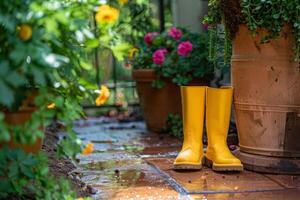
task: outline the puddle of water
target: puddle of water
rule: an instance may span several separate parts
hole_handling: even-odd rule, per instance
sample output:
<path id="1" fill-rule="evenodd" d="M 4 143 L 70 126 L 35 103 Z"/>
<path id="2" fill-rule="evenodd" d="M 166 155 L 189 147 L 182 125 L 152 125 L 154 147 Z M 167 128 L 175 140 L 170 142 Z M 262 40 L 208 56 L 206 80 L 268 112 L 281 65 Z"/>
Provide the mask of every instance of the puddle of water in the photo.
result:
<path id="1" fill-rule="evenodd" d="M 79 165 L 82 167 L 82 168 L 90 170 L 110 170 L 108 171 L 115 170 L 123 170 L 134 169 L 141 170 L 144 168 L 145 164 L 143 160 L 139 159 L 133 159 L 127 160 L 129 159 L 124 159 L 122 160 L 115 160 L 101 161 L 91 162 Z"/>
<path id="2" fill-rule="evenodd" d="M 142 158 L 174 158 L 178 155 L 178 151 L 173 151 L 175 152 L 160 153 L 154 155 L 152 154 L 143 154 L 139 156 Z"/>
<path id="3" fill-rule="evenodd" d="M 79 165 L 83 165 L 89 163 L 99 162 L 112 161 L 127 160 L 131 161 L 131 160 L 139 157 L 138 155 L 132 154 L 128 152 L 122 151 L 111 151 L 113 152 L 110 152 L 94 153 L 87 156 L 81 155 L 77 155 L 76 158 L 80 161 L 79 164 Z"/>
<path id="4" fill-rule="evenodd" d="M 145 128 L 145 124 L 141 122 L 127 123 L 101 123 L 101 120 L 95 120 L 91 122 L 79 122 L 79 127 L 75 128 L 79 138 L 86 142 L 90 141 L 94 144 L 94 152 L 87 156 L 78 155 L 77 157 L 80 161 L 78 165 L 81 175 L 82 181 L 99 190 L 96 199 L 148 199 L 185 199 L 180 197 L 167 181 L 167 179 L 162 177 L 157 171 L 143 160 L 144 157 L 173 157 L 177 155 L 178 141 L 170 139 L 168 136 L 162 136 L 155 134 L 147 134 Z"/>
<path id="5" fill-rule="evenodd" d="M 123 145 L 124 150 L 131 152 L 141 152 L 145 149 L 143 148 L 145 147 L 136 145 L 130 144 L 125 144 L 127 145 Z"/>
<path id="6" fill-rule="evenodd" d="M 114 142 L 110 140 L 108 141 L 101 141 L 95 140 L 91 140 L 92 143 L 97 144 L 111 144 Z"/>

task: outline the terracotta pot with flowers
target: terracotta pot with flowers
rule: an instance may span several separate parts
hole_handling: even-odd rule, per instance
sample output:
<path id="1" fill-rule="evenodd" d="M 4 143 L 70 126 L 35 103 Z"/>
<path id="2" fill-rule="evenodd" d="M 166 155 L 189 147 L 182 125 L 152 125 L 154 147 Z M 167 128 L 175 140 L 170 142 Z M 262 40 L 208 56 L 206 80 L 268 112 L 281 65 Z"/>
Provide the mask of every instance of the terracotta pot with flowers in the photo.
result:
<path id="1" fill-rule="evenodd" d="M 138 49 L 133 62 L 133 79 L 136 80 L 138 93 L 141 106 L 146 124 L 149 130 L 156 131 L 161 131 L 165 124 L 169 114 L 181 114 L 181 108 L 180 85 L 207 85 L 212 76 L 213 68 L 213 64 L 208 61 L 208 51 L 206 42 L 206 35 L 202 35 L 193 33 L 173 27 L 167 32 L 159 34 L 155 32 L 146 34 L 143 41 L 138 45 Z"/>
<path id="2" fill-rule="evenodd" d="M 224 22 L 227 48 L 232 41 L 232 55 L 231 59 L 232 69 L 232 84 L 235 90 L 234 99 L 237 126 L 240 144 L 239 156 L 246 168 L 257 171 L 281 173 L 300 173 L 300 83 L 300 16 L 299 0 L 280 1 L 276 0 L 260 1 L 240 0 L 210 0 L 209 5 L 209 14 L 205 21 L 210 24 L 211 42 L 219 29 L 219 24 Z M 215 48 L 213 41 L 210 45 Z"/>

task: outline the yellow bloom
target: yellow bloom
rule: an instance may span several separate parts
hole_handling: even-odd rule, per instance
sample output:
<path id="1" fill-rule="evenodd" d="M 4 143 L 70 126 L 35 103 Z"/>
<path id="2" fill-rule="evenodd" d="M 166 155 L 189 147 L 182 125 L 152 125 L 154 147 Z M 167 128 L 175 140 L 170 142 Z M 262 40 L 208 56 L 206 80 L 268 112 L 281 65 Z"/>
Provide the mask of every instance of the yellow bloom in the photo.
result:
<path id="1" fill-rule="evenodd" d="M 139 51 L 138 50 L 137 48 L 133 48 L 129 50 L 129 52 L 128 56 L 129 60 L 133 60 L 135 53 Z"/>
<path id="2" fill-rule="evenodd" d="M 80 197 L 80 198 L 75 199 L 77 200 L 84 200 L 84 198 Z"/>
<path id="3" fill-rule="evenodd" d="M 102 84 L 99 96 L 96 98 L 95 102 L 97 106 L 103 105 L 108 99 L 110 95 L 109 88 L 108 90 L 107 86 L 103 85 Z"/>
<path id="4" fill-rule="evenodd" d="M 123 5 L 128 3 L 128 0 L 119 0 L 119 3 Z"/>
<path id="5" fill-rule="evenodd" d="M 19 27 L 18 26 L 19 32 L 19 36 L 21 40 L 25 41 L 29 40 L 32 36 L 32 29 L 29 25 L 23 24 Z"/>
<path id="6" fill-rule="evenodd" d="M 83 148 L 82 154 L 84 155 L 88 155 L 93 152 L 94 148 L 94 147 L 93 143 L 88 143 L 84 149 Z"/>
<path id="7" fill-rule="evenodd" d="M 113 23 L 117 21 L 119 17 L 119 10 L 108 5 L 101 5 L 98 10 L 98 11 L 95 16 L 97 22 L 100 23 L 109 23 L 107 24 Z"/>
<path id="8" fill-rule="evenodd" d="M 52 103 L 46 106 L 48 107 L 46 108 L 50 109 L 54 109 L 56 106 L 56 104 L 54 103 Z"/>

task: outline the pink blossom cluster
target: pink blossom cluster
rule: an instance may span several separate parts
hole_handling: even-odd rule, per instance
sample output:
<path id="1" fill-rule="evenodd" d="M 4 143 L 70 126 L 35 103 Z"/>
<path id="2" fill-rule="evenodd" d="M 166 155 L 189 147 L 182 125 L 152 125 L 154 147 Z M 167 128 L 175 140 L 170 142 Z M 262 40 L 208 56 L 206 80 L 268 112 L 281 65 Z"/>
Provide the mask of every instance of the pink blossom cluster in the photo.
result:
<path id="1" fill-rule="evenodd" d="M 150 32 L 152 33 L 147 33 L 144 37 L 144 42 L 149 45 L 151 45 L 154 38 L 158 35 L 160 35 L 156 32 Z"/>
<path id="2" fill-rule="evenodd" d="M 192 43 L 189 41 L 184 41 L 186 42 L 182 42 L 178 45 L 177 49 L 177 53 L 181 56 L 185 57 L 186 56 L 192 51 L 193 47 Z"/>
<path id="3" fill-rule="evenodd" d="M 164 63 L 165 59 L 165 55 L 167 54 L 167 50 L 163 48 L 164 49 L 159 49 L 154 52 L 152 58 L 153 62 L 158 65 L 162 65 Z"/>
<path id="4" fill-rule="evenodd" d="M 177 27 L 172 27 L 168 32 L 168 36 L 172 37 L 173 39 L 177 40 L 182 39 L 180 38 L 184 35 L 183 34 L 181 30 L 176 28 Z"/>
<path id="5" fill-rule="evenodd" d="M 154 63 L 157 65 L 163 65 L 164 61 L 165 63 L 166 55 L 168 52 L 166 48 L 160 48 L 153 53 L 152 58 L 153 63 Z M 191 42 L 189 41 L 183 41 L 182 43 L 181 41 L 177 47 L 177 52 L 179 56 L 185 57 L 193 50 L 193 46 Z M 179 40 L 182 38 L 183 34 L 181 30 L 174 27 L 172 27 L 168 32 L 168 36 L 174 39 L 175 40 Z M 150 32 L 152 33 L 148 33 L 144 36 L 144 40 L 147 45 L 151 45 L 153 40 L 158 34 L 157 32 Z"/>

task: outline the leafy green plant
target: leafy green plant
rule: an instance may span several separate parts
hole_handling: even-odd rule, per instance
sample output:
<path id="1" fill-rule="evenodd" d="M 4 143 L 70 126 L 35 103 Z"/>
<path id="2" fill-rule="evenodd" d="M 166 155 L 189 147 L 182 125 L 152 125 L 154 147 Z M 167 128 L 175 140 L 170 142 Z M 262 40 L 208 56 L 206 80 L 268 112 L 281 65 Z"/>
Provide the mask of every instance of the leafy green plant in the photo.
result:
<path id="1" fill-rule="evenodd" d="M 132 46 L 123 39 L 132 35 L 120 35 L 118 23 L 130 23 L 123 20 L 126 16 L 122 11 L 127 9 L 135 4 L 121 5 L 116 1 L 108 1 L 106 6 L 115 11 L 113 24 L 97 20 L 98 9 L 102 6 L 98 0 L 77 1 L 73 0 L 25 0 L 23 1 L 0 1 L 0 8 L 0 133 L 0 142 L 6 142 L 11 140 L 19 144 L 33 144 L 37 138 L 45 136 L 39 127 L 46 127 L 54 118 L 63 123 L 70 134 L 59 144 L 58 153 L 73 157 L 83 149 L 82 144 L 72 130 L 72 124 L 74 120 L 81 118 L 84 114 L 81 104 L 87 100 L 94 101 L 95 92 L 98 88 L 98 83 L 90 79 L 91 75 L 96 73 L 91 60 L 91 55 L 95 49 L 111 51 L 117 59 L 122 60 Z M 65 181 L 58 183 L 49 177 L 46 157 L 42 154 L 34 155 L 26 154 L 21 150 L 13 150 L 6 148 L 1 148 L 0 153 L 3 159 L 0 160 L 1 171 L 0 180 L 3 184 L 4 195 L 23 197 L 30 196 L 39 199 L 75 199 Z M 24 101 L 31 97 L 33 93 L 38 94 L 33 98 L 34 111 L 30 120 L 21 125 L 11 125 L 6 123 L 5 114 L 22 110 L 24 106 Z M 117 18 L 120 11 L 121 19 Z"/>
<path id="2" fill-rule="evenodd" d="M 218 24 L 222 23 L 225 25 L 226 43 L 234 38 L 240 24 L 246 24 L 250 30 L 255 35 L 258 29 L 262 28 L 267 30 L 268 34 L 263 37 L 261 42 L 264 43 L 268 42 L 272 39 L 280 38 L 280 33 L 285 26 L 288 25 L 293 33 L 295 38 L 295 47 L 294 45 L 295 60 L 300 61 L 300 6 L 298 0 L 291 0 L 287 1 L 281 0 L 209 0 L 209 13 L 203 22 L 210 25 L 211 38 L 215 38 L 215 34 Z M 211 47 L 212 49 L 216 47 L 216 43 L 212 42 Z"/>
<path id="3" fill-rule="evenodd" d="M 213 70 L 213 64 L 208 59 L 207 35 L 203 34 L 199 34 L 193 33 L 173 27 L 167 32 L 161 34 L 155 33 L 147 33 L 144 38 L 145 39 L 138 44 L 138 51 L 133 60 L 133 65 L 134 69 L 154 69 L 159 78 L 152 85 L 158 87 L 163 87 L 163 78 L 169 78 L 178 85 L 188 85 L 195 77 L 202 77 L 208 81 L 212 78 Z"/>
<path id="4" fill-rule="evenodd" d="M 158 20 L 155 17 L 155 13 L 152 11 L 154 10 L 152 1 L 150 0 L 131 0 L 127 2 L 127 3 L 120 6 L 120 2 L 118 7 L 122 10 L 119 22 L 116 27 L 116 31 L 128 42 L 131 44 L 133 44 L 137 43 L 139 39 L 143 37 L 146 33 L 152 30 L 156 25 L 154 24 L 158 24 Z M 113 6 L 118 6 L 116 2 Z"/>
<path id="5" fill-rule="evenodd" d="M 21 149 L 10 149 L 5 146 L 0 152 L 0 177 L 1 175 L 0 184 L 0 198 L 15 197 L 24 198 L 28 198 L 33 196 L 37 199 L 58 199 L 74 199 L 76 195 L 72 192 L 70 192 L 70 188 L 69 183 L 64 180 L 55 180 L 53 177 L 49 176 L 49 170 L 47 166 L 47 160 L 44 155 L 40 154 L 33 156 L 32 154 L 28 154 L 24 153 Z"/>
<path id="6" fill-rule="evenodd" d="M 169 114 L 168 117 L 166 124 L 163 131 L 168 133 L 178 138 L 183 138 L 183 122 L 181 116 L 177 114 Z"/>

